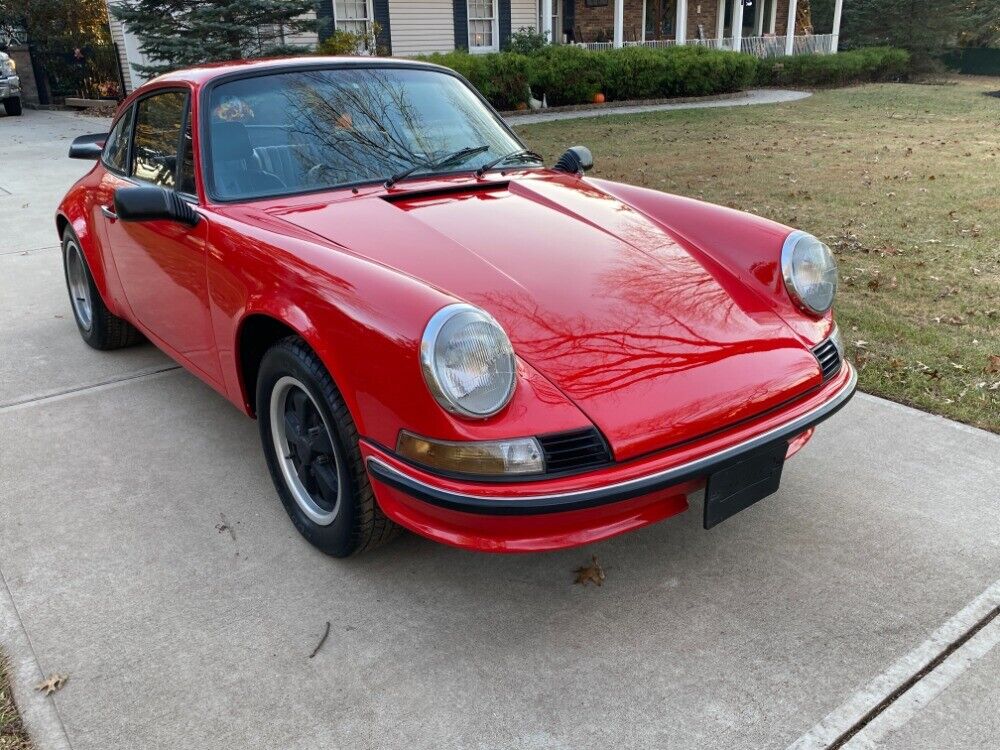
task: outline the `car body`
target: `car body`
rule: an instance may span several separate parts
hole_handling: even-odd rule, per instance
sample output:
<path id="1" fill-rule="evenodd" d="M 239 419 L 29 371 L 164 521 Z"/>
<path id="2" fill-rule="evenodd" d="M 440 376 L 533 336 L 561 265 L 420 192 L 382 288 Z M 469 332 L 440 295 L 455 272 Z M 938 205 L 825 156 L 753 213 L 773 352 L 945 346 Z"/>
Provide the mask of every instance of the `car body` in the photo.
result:
<path id="1" fill-rule="evenodd" d="M 22 115 L 22 105 L 20 79 L 16 71 L 16 66 L 14 60 L 4 52 L 0 52 L 0 101 L 3 105 L 7 115 L 12 116 Z"/>
<path id="2" fill-rule="evenodd" d="M 709 483 L 706 528 L 775 490 L 783 461 L 806 443 L 815 427 L 852 396 L 857 376 L 844 358 L 830 310 L 812 311 L 794 296 L 788 258 L 805 234 L 768 220 L 691 199 L 584 176 L 586 151 L 575 151 L 553 168 L 521 163 L 491 168 L 485 157 L 444 170 L 416 158 L 423 171 L 399 178 L 345 179 L 342 165 L 288 166 L 321 146 L 274 145 L 294 129 L 283 118 L 321 112 L 327 101 L 310 86 L 334 86 L 365 110 L 368 80 L 391 81 L 390 99 L 444 86 L 427 119 L 450 138 L 458 111 L 507 149 L 521 145 L 499 116 L 453 72 L 427 64 L 394 60 L 315 58 L 210 66 L 170 74 L 149 82 L 121 103 L 111 137 L 100 135 L 73 147 L 104 156 L 67 194 L 57 213 L 74 307 L 90 282 L 97 314 L 122 322 L 115 345 L 137 339 L 120 331 L 135 329 L 262 425 L 262 442 L 279 493 L 301 532 L 333 555 L 357 551 L 359 544 L 318 543 L 306 497 L 297 512 L 287 495 L 310 455 L 307 486 L 331 466 L 374 515 L 440 542 L 488 551 L 537 551 L 588 543 L 658 521 L 687 509 L 689 497 Z M 175 153 L 148 158 L 152 113 L 173 91 L 170 107 L 186 122 L 162 132 L 182 134 Z M 357 113 L 325 113 L 324 128 L 354 142 L 372 137 Z M 337 449 L 317 459 L 301 435 L 321 435 L 325 426 Z M 288 109 L 260 96 L 271 94 L 301 97 Z M 329 173 L 333 187 L 298 184 Z M 313 427 L 295 426 L 302 403 Z M 128 169 L 108 168 L 123 148 Z M 138 187 L 166 176 L 170 188 Z"/>

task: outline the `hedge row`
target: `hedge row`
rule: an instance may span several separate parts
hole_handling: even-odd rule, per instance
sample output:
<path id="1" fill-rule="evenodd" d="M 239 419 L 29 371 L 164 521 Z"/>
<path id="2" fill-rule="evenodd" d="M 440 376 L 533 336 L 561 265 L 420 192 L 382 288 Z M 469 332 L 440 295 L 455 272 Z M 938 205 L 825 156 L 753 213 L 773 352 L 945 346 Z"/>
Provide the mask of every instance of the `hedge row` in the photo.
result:
<path id="1" fill-rule="evenodd" d="M 609 101 L 710 95 L 734 92 L 752 85 L 827 85 L 898 78 L 906 73 L 908 55 L 905 51 L 889 48 L 872 48 L 832 55 L 808 55 L 761 60 L 751 56 L 693 46 L 658 48 L 631 47 L 602 51 L 591 51 L 571 45 L 550 45 L 530 55 L 508 52 L 480 55 L 458 52 L 426 56 L 421 59 L 451 68 L 463 75 L 498 109 L 507 110 L 526 105 L 529 90 L 538 100 L 544 96 L 550 106 L 590 103 L 599 92 Z"/>
<path id="2" fill-rule="evenodd" d="M 855 83 L 894 80 L 907 77 L 910 66 L 910 54 L 905 50 L 888 47 L 874 47 L 841 52 L 835 55 L 798 55 L 789 57 L 758 60 L 757 79 L 759 85 L 770 86 L 812 86 L 845 85 Z"/>

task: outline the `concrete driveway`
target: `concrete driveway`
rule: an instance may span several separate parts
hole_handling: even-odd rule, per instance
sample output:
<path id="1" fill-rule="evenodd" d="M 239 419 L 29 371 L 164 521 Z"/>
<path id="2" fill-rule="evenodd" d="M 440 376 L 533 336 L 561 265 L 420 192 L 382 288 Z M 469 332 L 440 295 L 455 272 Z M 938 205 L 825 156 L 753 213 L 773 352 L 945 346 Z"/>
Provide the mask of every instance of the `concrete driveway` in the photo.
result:
<path id="1" fill-rule="evenodd" d="M 1000 472 L 1000 438 L 864 395 L 819 429 L 814 442 L 786 467 L 780 493 L 707 533 L 701 529 L 699 510 L 590 548 L 540 555 L 505 557 L 459 552 L 410 535 L 370 555 L 338 562 L 313 551 L 293 530 L 273 492 L 259 451 L 255 424 L 148 345 L 112 354 L 93 352 L 79 340 L 66 297 L 52 213 L 65 188 L 89 166 L 64 158 L 71 136 L 102 129 L 103 122 L 67 114 L 26 111 L 24 118 L 0 118 L 0 644 L 13 662 L 16 697 L 40 750 L 272 748 L 643 748 L 1000 747 Z M 602 588 L 574 586 L 572 570 L 597 554 L 608 575 Z M 70 676 L 65 688 L 47 699 L 30 688 L 52 672 Z M 330 622 L 330 637 L 313 659 L 308 658 Z"/>

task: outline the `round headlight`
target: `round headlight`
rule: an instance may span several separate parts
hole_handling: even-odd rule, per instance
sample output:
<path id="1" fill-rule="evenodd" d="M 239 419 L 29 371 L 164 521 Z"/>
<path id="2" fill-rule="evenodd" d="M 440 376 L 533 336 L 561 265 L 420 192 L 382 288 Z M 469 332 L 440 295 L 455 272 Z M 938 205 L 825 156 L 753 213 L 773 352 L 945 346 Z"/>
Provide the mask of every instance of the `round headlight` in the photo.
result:
<path id="1" fill-rule="evenodd" d="M 833 304 L 838 282 L 838 274 L 836 262 L 829 248 L 813 236 L 800 231 L 790 233 L 784 244 L 781 257 L 782 271 L 786 288 L 793 301 L 808 312 L 815 314 L 822 314 L 828 311 Z"/>
<path id="2" fill-rule="evenodd" d="M 454 304 L 443 308 L 432 317 L 425 330 L 421 343 L 420 357 L 425 380 L 431 392 L 442 407 L 451 412 L 474 418 L 484 418 L 497 413 L 508 403 L 513 394 L 515 383 L 515 358 L 509 339 L 499 324 L 486 312 L 467 304 Z"/>

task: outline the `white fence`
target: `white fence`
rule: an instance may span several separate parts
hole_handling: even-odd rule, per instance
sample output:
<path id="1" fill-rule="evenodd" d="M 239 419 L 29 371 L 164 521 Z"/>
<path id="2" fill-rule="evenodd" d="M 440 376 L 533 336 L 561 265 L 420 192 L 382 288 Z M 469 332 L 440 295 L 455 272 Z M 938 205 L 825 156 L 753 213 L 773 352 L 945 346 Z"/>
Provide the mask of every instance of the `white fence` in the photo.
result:
<path id="1" fill-rule="evenodd" d="M 741 51 L 762 58 L 784 56 L 786 48 L 786 36 L 750 36 L 741 38 Z M 795 36 L 793 42 L 793 54 L 828 54 L 832 52 L 834 35 L 829 34 Z M 734 45 L 731 36 L 720 40 L 716 38 L 686 40 L 686 45 L 701 46 L 713 49 L 732 50 Z M 673 38 L 664 40 L 624 41 L 624 47 L 639 47 L 662 48 L 675 46 L 676 42 Z M 577 45 L 590 50 L 611 50 L 614 45 L 610 42 L 590 42 Z"/>

